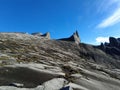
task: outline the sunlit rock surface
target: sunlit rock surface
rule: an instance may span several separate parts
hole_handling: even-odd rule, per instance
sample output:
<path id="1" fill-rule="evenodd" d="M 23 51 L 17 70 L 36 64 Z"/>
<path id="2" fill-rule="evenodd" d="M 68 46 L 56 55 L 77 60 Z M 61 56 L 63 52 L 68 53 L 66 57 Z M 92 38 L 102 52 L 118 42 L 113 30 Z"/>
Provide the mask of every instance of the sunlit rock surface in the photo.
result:
<path id="1" fill-rule="evenodd" d="M 68 41 L 75 42 L 77 44 L 81 43 L 80 42 L 80 38 L 78 32 L 76 31 L 77 32 L 73 33 L 74 34 L 67 38 L 58 39 L 64 41 Z"/>
<path id="2" fill-rule="evenodd" d="M 119 40 L 118 38 L 116 43 L 116 39 L 111 39 L 110 43 L 103 44 L 100 46 L 95 46 L 82 43 L 79 42 L 79 44 L 75 42 L 71 41 L 61 40 L 54 40 L 47 38 L 39 36 L 29 34 L 25 33 L 0 33 L 0 90 L 62 90 L 66 88 L 66 87 L 70 87 L 69 90 L 120 90 L 120 58 L 119 54 L 113 49 L 119 50 Z M 117 42 L 117 47 L 116 45 Z M 107 52 L 109 51 L 110 53 Z"/>

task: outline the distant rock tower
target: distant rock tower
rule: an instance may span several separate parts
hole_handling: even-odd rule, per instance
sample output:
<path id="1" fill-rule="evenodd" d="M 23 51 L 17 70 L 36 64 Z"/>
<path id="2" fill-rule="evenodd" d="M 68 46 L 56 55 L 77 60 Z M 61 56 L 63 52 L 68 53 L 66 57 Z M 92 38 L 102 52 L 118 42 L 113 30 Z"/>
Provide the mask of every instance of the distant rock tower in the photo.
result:
<path id="1" fill-rule="evenodd" d="M 43 37 L 47 39 L 50 39 L 50 33 L 48 32 L 44 34 L 42 34 L 38 32 L 36 33 L 32 33 L 33 36 Z"/>
<path id="2" fill-rule="evenodd" d="M 79 44 L 80 43 L 80 39 L 77 29 L 75 33 L 73 33 L 73 35 L 71 37 L 75 43 Z"/>
<path id="3" fill-rule="evenodd" d="M 71 41 L 77 43 L 75 44 L 79 44 L 81 42 L 80 39 L 78 32 L 77 30 L 74 34 L 73 32 L 73 36 L 72 34 L 69 38 L 63 38 L 58 40 L 68 41 Z"/>
<path id="4" fill-rule="evenodd" d="M 40 36 L 46 37 L 44 38 L 50 39 L 50 33 L 48 32 L 42 35 Z"/>

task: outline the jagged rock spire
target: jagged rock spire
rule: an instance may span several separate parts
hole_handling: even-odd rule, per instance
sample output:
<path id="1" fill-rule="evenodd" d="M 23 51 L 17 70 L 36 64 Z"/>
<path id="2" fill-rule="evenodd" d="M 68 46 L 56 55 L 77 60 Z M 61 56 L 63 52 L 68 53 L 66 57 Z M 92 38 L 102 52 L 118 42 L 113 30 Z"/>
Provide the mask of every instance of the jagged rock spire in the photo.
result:
<path id="1" fill-rule="evenodd" d="M 48 32 L 40 36 L 43 36 L 48 39 L 50 39 L 50 33 Z"/>
<path id="2" fill-rule="evenodd" d="M 76 32 L 75 32 L 78 38 L 79 36 L 77 29 Z"/>
<path id="3" fill-rule="evenodd" d="M 80 39 L 77 29 L 76 32 L 70 37 L 74 39 L 75 43 L 79 44 L 80 43 Z"/>
<path id="4" fill-rule="evenodd" d="M 75 33 L 72 34 L 74 35 L 72 35 L 68 38 L 64 38 L 58 40 L 68 41 L 72 41 L 76 43 L 77 44 L 81 43 L 80 42 L 80 40 L 79 35 L 77 29 Z"/>

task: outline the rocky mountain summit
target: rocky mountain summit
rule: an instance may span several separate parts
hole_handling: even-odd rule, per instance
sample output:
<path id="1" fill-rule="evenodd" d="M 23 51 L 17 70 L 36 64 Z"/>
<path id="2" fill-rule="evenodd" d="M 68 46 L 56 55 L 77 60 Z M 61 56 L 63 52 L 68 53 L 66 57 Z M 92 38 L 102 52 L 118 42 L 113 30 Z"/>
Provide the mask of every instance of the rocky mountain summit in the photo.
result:
<path id="1" fill-rule="evenodd" d="M 114 58 L 119 59 L 120 59 L 119 55 L 120 57 L 120 38 L 118 38 L 110 37 L 109 39 L 109 43 L 103 43 L 105 44 L 101 43 L 100 48 L 101 49 L 108 54 L 112 55 Z"/>
<path id="2" fill-rule="evenodd" d="M 58 40 L 68 41 L 71 41 L 76 43 L 77 44 L 81 43 L 80 42 L 80 38 L 77 30 L 74 34 L 73 32 L 73 35 L 68 38 L 63 38 Z"/>
<path id="3" fill-rule="evenodd" d="M 44 34 L 42 34 L 38 32 L 39 33 L 32 33 L 32 35 L 42 37 L 49 39 L 50 39 L 50 33 L 48 32 Z"/>
<path id="4" fill-rule="evenodd" d="M 110 37 L 110 43 L 108 43 L 102 44 L 98 46 L 90 45 L 83 43 L 80 42 L 80 39 L 77 31 L 69 38 L 65 38 L 57 40 L 54 40 L 50 39 L 50 34 L 48 33 L 44 35 L 37 33 L 30 34 L 24 33 L 0 33 L 0 90 L 120 90 L 120 54 L 119 52 L 120 48 L 120 39 L 115 39 L 117 38 Z"/>

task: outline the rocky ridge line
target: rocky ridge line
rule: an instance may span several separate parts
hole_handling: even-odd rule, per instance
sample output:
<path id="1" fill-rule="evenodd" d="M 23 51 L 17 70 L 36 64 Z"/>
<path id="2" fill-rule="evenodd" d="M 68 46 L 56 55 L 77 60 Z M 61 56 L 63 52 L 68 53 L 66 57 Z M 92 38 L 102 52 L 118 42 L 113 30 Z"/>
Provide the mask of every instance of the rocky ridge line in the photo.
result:
<path id="1" fill-rule="evenodd" d="M 119 90 L 120 86 L 120 56 L 115 53 L 110 54 L 101 48 L 101 46 L 96 46 L 85 44 L 80 42 L 75 44 L 75 40 L 68 40 L 70 39 L 64 40 L 56 40 L 48 39 L 44 37 L 40 36 L 36 36 L 28 34 L 18 33 L 0 33 L 0 90 L 32 90 L 65 90 L 66 87 L 69 90 L 72 88 L 74 90 Z M 119 49 L 119 46 L 117 46 L 113 44 L 108 44 L 107 48 L 111 50 L 112 47 Z M 72 35 L 72 36 L 76 35 L 78 38 L 78 36 L 77 32 Z M 117 58 L 113 56 L 113 55 L 117 56 Z M 65 84 L 64 81 L 68 81 Z"/>

